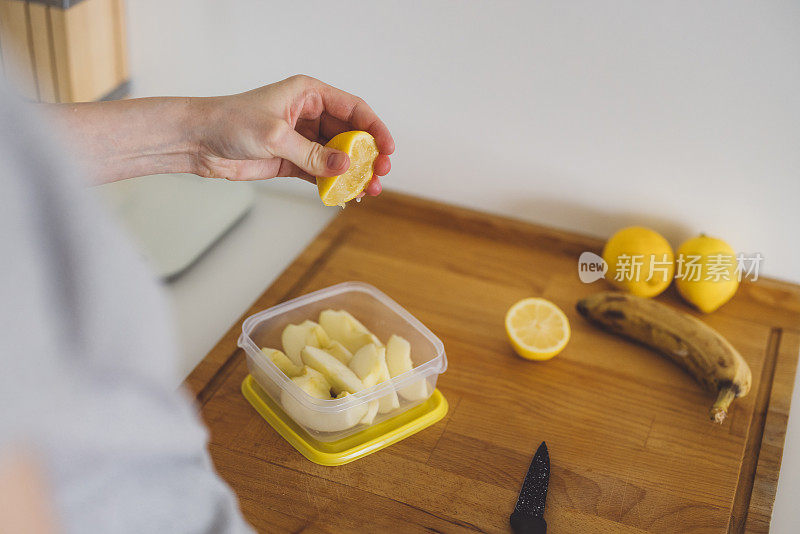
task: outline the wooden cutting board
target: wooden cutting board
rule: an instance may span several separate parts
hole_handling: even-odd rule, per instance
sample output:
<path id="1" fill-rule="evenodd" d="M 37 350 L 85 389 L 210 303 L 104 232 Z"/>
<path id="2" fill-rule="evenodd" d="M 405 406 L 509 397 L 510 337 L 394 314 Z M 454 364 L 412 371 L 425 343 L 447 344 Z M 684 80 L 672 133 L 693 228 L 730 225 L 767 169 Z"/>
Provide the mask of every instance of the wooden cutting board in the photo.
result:
<path id="1" fill-rule="evenodd" d="M 247 371 L 243 352 L 236 345 L 241 319 L 187 378 L 211 432 L 210 450 L 218 470 L 238 494 L 244 514 L 259 531 L 477 531 L 504 532 L 534 450 L 543 439 L 549 445 L 552 467 L 546 517 L 551 532 L 766 532 L 769 528 L 800 344 L 800 287 L 765 279 L 743 285 L 732 301 L 703 320 L 729 338 L 751 366 L 754 381 L 750 396 L 736 400 L 725 424 L 719 427 L 706 420 L 712 397 L 667 359 L 588 325 L 573 309 L 578 298 L 607 288 L 605 281 L 583 284 L 577 278 L 577 257 L 585 250 L 600 251 L 599 240 L 392 193 L 347 208 L 330 224 L 241 318 L 296 296 L 343 281 L 360 280 L 377 286 L 406 308 L 443 339 L 450 365 L 438 385 L 451 405 L 443 421 L 391 447 L 341 467 L 324 467 L 307 461 L 261 419 L 239 392 Z M 541 296 L 556 302 L 567 314 L 573 329 L 570 344 L 558 358 L 540 364 L 515 357 L 506 339 L 502 320 L 509 305 L 528 296 Z M 658 299 L 692 313 L 670 290 Z"/>

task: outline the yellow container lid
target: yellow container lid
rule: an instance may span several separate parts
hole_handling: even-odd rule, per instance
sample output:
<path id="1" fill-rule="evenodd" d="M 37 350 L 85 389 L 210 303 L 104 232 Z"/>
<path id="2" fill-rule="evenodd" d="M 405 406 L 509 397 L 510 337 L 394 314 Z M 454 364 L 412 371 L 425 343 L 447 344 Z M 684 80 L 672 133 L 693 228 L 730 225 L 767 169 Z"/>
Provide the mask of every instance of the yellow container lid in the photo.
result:
<path id="1" fill-rule="evenodd" d="M 437 388 L 427 401 L 383 422 L 370 426 L 362 431 L 333 442 L 322 442 L 315 439 L 293 422 L 277 404 L 265 393 L 249 373 L 241 385 L 243 395 L 265 420 L 285 439 L 296 449 L 308 459 L 320 465 L 333 466 L 345 464 L 384 448 L 428 427 L 442 419 L 448 411 L 448 402 Z"/>

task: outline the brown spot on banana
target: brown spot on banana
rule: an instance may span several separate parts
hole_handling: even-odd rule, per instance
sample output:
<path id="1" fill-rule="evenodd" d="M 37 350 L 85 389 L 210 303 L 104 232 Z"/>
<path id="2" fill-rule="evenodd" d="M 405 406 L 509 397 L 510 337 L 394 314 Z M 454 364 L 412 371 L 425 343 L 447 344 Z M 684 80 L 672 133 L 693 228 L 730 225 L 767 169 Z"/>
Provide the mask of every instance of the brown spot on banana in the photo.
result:
<path id="1" fill-rule="evenodd" d="M 727 415 L 727 409 L 736 397 L 745 396 L 749 391 L 752 379 L 749 367 L 737 350 L 720 334 L 701 321 L 690 315 L 655 301 L 619 292 L 602 292 L 580 300 L 576 305 L 577 311 L 589 321 L 611 332 L 639 342 L 668 357 L 691 375 L 708 390 L 718 395 L 710 411 L 710 418 L 717 423 L 722 423 Z"/>
<path id="2" fill-rule="evenodd" d="M 604 318 L 608 320 L 623 320 L 626 318 L 625 313 L 619 310 L 610 309 L 603 312 Z"/>

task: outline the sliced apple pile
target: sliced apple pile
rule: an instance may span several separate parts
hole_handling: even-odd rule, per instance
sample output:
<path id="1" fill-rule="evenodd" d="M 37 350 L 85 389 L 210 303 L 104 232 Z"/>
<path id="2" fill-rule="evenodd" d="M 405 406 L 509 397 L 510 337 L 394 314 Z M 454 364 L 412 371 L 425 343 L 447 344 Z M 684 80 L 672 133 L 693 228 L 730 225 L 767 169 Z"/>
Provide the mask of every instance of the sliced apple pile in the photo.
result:
<path id="1" fill-rule="evenodd" d="M 328 380 L 337 394 L 342 392 L 355 393 L 365 388 L 365 386 L 352 370 L 333 356 L 321 349 L 310 346 L 306 346 L 302 351 L 302 358 L 305 365 L 322 373 Z"/>
<path id="2" fill-rule="evenodd" d="M 407 372 L 413 368 L 410 342 L 394 334 L 385 345 L 359 321 L 347 311 L 327 309 L 321 312 L 316 323 L 311 320 L 285 326 L 281 338 L 283 351 L 271 348 L 262 348 L 262 353 L 302 390 L 314 398 L 330 400 L 343 398 Z M 400 407 L 400 396 L 407 401 L 418 401 L 429 397 L 427 381 L 422 379 L 370 402 L 335 413 L 320 413 L 303 405 L 284 389 L 281 395 L 281 402 L 286 412 L 301 424 L 321 432 L 332 432 L 345 430 L 359 424 L 371 425 L 378 414 L 387 414 Z"/>

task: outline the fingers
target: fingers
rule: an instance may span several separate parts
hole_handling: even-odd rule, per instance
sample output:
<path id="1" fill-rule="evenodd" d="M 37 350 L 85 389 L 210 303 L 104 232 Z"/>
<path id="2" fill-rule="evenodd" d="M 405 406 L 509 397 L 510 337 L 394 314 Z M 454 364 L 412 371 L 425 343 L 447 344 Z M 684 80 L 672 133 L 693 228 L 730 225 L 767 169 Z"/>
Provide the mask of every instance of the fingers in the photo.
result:
<path id="1" fill-rule="evenodd" d="M 372 179 L 368 185 L 365 189 L 365 193 L 369 196 L 377 196 L 381 193 L 382 189 L 382 185 L 378 176 L 373 175 Z"/>
<path id="2" fill-rule="evenodd" d="M 314 140 L 318 140 L 320 131 L 320 117 L 312 119 L 299 119 L 296 124 L 295 129 L 302 135 L 308 139 Z"/>
<path id="3" fill-rule="evenodd" d="M 376 176 L 384 176 L 388 174 L 391 169 L 391 163 L 389 157 L 380 153 L 373 163 L 373 170 Z"/>
<path id="4" fill-rule="evenodd" d="M 330 139 L 343 132 L 354 130 L 361 130 L 368 131 L 375 139 L 381 154 L 391 154 L 394 150 L 394 142 L 389 134 L 389 138 L 391 142 L 388 146 L 385 142 L 381 143 L 381 134 L 374 128 L 359 126 L 355 124 L 341 119 L 326 112 L 320 117 L 319 124 L 319 133 L 326 138 Z M 388 131 L 381 121 L 380 124 L 388 133 Z"/>
<path id="5" fill-rule="evenodd" d="M 326 114 L 344 123 L 346 128 L 367 131 L 375 138 L 380 153 L 388 155 L 393 154 L 395 147 L 394 141 L 388 129 L 371 108 L 360 98 L 331 86 L 318 81 Z M 330 126 L 338 130 L 339 123 L 331 122 Z M 321 134 L 328 136 L 325 132 Z"/>
<path id="6" fill-rule="evenodd" d="M 350 130 L 352 126 L 337 118 L 323 113 L 319 123 L 320 142 L 329 140 L 340 133 Z M 373 166 L 374 172 L 377 176 L 385 176 L 391 171 L 391 164 L 388 155 L 381 153 L 376 159 Z"/>
<path id="7" fill-rule="evenodd" d="M 289 160 L 301 170 L 312 176 L 334 176 L 344 173 L 350 166 L 349 156 L 343 152 L 330 148 L 324 147 L 318 143 L 311 141 L 293 129 L 287 128 L 276 140 L 273 152 L 276 156 Z"/>
<path id="8" fill-rule="evenodd" d="M 279 170 L 276 174 L 276 177 L 294 177 L 299 178 L 312 184 L 316 184 L 316 178 L 312 175 L 304 171 L 288 160 L 282 159 Z"/>
<path id="9" fill-rule="evenodd" d="M 345 131 L 358 130 L 368 131 L 374 138 L 380 153 L 373 164 L 374 174 L 364 193 L 370 196 L 377 196 L 383 190 L 379 177 L 390 173 L 391 164 L 388 156 L 395 151 L 394 139 L 386 126 L 364 100 L 313 78 L 298 76 L 290 79 L 302 87 L 315 89 L 314 95 L 322 100 L 309 107 L 308 115 L 299 116 L 296 126 L 298 131 L 292 130 L 282 134 L 272 153 L 289 161 L 282 165 L 278 176 L 296 176 L 314 183 L 314 176 L 333 176 L 343 174 L 350 166 L 349 157 L 342 152 L 321 146 L 328 140 Z M 318 142 L 310 141 L 315 138 Z"/>
<path id="10" fill-rule="evenodd" d="M 352 125 L 327 113 L 323 113 L 320 118 L 319 127 L 319 132 L 320 136 L 330 139 L 342 132 L 349 131 L 355 129 Z"/>

